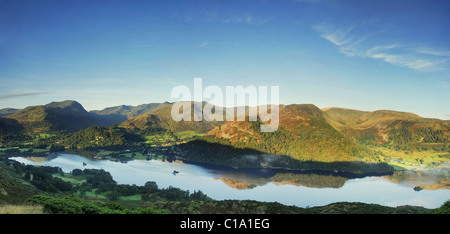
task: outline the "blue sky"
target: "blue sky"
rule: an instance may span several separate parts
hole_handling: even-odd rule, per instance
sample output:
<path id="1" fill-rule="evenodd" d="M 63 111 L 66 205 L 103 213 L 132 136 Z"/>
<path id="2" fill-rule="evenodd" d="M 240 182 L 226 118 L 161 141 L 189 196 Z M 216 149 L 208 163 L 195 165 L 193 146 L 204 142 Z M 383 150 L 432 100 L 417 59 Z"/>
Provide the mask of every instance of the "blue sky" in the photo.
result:
<path id="1" fill-rule="evenodd" d="M 438 0 L 425 1 L 405 0 L 401 1 L 301 0 L 269 0 L 137 1 L 0 1 L 0 108 L 21 108 L 69 99 L 79 101 L 88 111 L 122 104 L 135 105 L 155 102 L 174 101 L 170 97 L 172 88 L 178 85 L 193 86 L 193 77 L 203 77 L 203 85 L 280 86 L 280 103 L 312 103 L 322 108 L 335 106 L 369 111 L 384 109 L 412 112 L 427 117 L 450 119 L 450 7 L 450 2 Z"/>

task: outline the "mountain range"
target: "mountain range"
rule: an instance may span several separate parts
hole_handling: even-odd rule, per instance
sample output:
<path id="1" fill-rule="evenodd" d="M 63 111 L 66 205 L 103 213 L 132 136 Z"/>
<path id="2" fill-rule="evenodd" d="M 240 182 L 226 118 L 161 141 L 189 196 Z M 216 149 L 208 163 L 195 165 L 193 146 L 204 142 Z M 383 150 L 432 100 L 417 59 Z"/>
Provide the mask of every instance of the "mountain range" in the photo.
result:
<path id="1" fill-rule="evenodd" d="M 238 149 L 248 149 L 267 154 L 284 155 L 304 161 L 322 161 L 326 162 L 355 160 L 369 153 L 368 144 L 401 147 L 414 145 L 419 146 L 433 144 L 443 148 L 448 147 L 448 140 L 450 136 L 450 120 L 423 118 L 415 114 L 390 110 L 364 111 L 341 108 L 330 108 L 320 109 L 312 104 L 301 104 L 279 105 L 279 127 L 277 131 L 270 133 L 260 131 L 261 121 L 208 121 L 210 116 L 205 115 L 201 121 L 174 121 L 171 117 L 171 110 L 174 103 L 153 103 L 136 106 L 115 106 L 96 111 L 86 111 L 81 104 L 75 101 L 64 101 L 35 106 L 31 106 L 20 110 L 10 108 L 0 110 L 0 134 L 5 142 L 6 136 L 17 135 L 67 134 L 78 134 L 75 138 L 83 140 L 83 136 L 91 135 L 91 141 L 98 139 L 97 134 L 103 133 L 102 138 L 106 143 L 108 136 L 120 136 L 118 142 L 143 142 L 156 135 L 164 134 L 173 136 L 175 141 L 186 134 L 195 134 L 197 142 L 201 141 L 213 144 L 219 144 Z M 133 136 L 133 141 L 122 140 L 128 136 Z M 87 128 L 93 131 L 86 135 Z M 192 107 L 195 113 L 195 105 L 191 103 Z M 141 141 L 135 136 L 142 136 Z M 224 110 L 224 117 L 228 109 Z M 249 107 L 245 108 L 248 114 Z M 93 126 L 99 126 L 92 130 Z"/>
<path id="2" fill-rule="evenodd" d="M 0 110 L 0 117 L 5 117 L 1 119 L 12 119 L 16 120 L 26 128 L 28 134 L 38 133 L 71 132 L 77 131 L 94 125 L 103 126 L 108 126 L 125 121 L 130 118 L 147 113 L 160 105 L 164 105 L 161 103 L 157 103 L 145 104 L 137 106 L 123 105 L 106 108 L 102 110 L 86 111 L 80 103 L 72 100 L 67 100 L 60 102 L 53 102 L 45 105 L 31 106 L 24 109 L 5 108 Z"/>

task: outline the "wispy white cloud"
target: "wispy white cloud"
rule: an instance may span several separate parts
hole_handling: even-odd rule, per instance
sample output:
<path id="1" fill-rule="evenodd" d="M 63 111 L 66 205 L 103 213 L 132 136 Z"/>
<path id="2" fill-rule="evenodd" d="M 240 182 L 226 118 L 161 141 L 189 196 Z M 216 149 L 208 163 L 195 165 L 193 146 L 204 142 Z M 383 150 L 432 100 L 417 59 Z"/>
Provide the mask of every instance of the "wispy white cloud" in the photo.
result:
<path id="1" fill-rule="evenodd" d="M 413 46 L 405 45 L 390 45 L 388 46 L 380 46 L 374 47 L 366 51 L 365 56 L 376 59 L 379 59 L 383 61 L 397 66 L 406 67 L 414 70 L 421 71 L 437 71 L 441 70 L 446 69 L 446 64 L 450 58 L 450 54 L 440 53 L 439 51 L 431 50 L 425 50 L 422 48 Z"/>
<path id="2" fill-rule="evenodd" d="M 208 45 L 208 42 L 202 42 L 204 43 L 200 44 L 200 47 L 204 47 Z"/>
<path id="3" fill-rule="evenodd" d="M 417 52 L 424 54 L 434 55 L 437 56 L 450 57 L 450 51 L 446 50 L 439 50 L 431 48 L 419 47 L 415 49 L 418 51 Z"/>
<path id="4" fill-rule="evenodd" d="M 335 27 L 331 25 L 323 24 L 313 26 L 313 29 L 319 32 L 321 37 L 337 46 L 338 46 L 340 52 L 348 56 L 357 56 L 365 58 L 370 58 L 382 61 L 396 66 L 405 67 L 413 70 L 425 72 L 440 71 L 446 70 L 450 68 L 449 64 L 450 58 L 450 51 L 423 46 L 414 45 L 403 43 L 395 43 L 388 45 L 372 45 L 377 43 L 370 39 L 371 34 L 363 34 L 357 31 L 359 25 L 352 25 L 348 27 Z"/>
<path id="5" fill-rule="evenodd" d="M 356 28 L 356 24 L 345 28 L 336 28 L 331 25 L 325 24 L 321 24 L 312 27 L 319 32 L 321 37 L 339 47 L 340 52 L 348 56 L 355 56 L 359 54 L 358 45 L 366 39 L 366 36 L 364 36 L 357 38 L 353 36 L 352 31 Z"/>
<path id="6" fill-rule="evenodd" d="M 0 95 L 0 99 L 6 98 L 10 98 L 26 96 L 33 96 L 37 95 L 48 94 L 47 92 L 35 92 L 31 93 L 20 93 L 14 94 Z"/>

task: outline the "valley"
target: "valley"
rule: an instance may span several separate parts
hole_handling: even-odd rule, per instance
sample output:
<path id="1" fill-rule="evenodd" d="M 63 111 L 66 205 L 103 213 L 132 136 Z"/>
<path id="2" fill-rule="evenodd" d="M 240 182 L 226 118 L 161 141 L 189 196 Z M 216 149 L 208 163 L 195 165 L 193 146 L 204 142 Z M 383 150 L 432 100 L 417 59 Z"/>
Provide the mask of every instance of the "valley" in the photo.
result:
<path id="1" fill-rule="evenodd" d="M 195 178 L 209 181 L 210 186 L 221 186 L 231 196 L 236 190 L 235 203 L 247 206 L 246 212 L 256 211 L 249 204 L 272 207 L 267 212 L 307 213 L 320 212 L 319 206 L 327 204 L 317 204 L 315 208 L 299 208 L 311 205 L 293 203 L 297 208 L 288 208 L 291 198 L 286 198 L 281 204 L 269 205 L 272 201 L 262 197 L 256 204 L 243 202 L 251 197 L 257 199 L 258 195 L 243 198 L 243 192 L 267 189 L 266 195 L 276 191 L 283 191 L 291 186 L 296 189 L 305 188 L 317 197 L 313 190 L 319 188 L 326 189 L 347 190 L 353 182 L 367 181 L 357 186 L 362 187 L 385 183 L 379 190 L 394 183 L 398 184 L 398 194 L 417 195 L 416 188 L 426 191 L 448 191 L 448 173 L 444 170 L 450 166 L 449 121 L 423 118 L 414 114 L 394 111 L 360 111 L 341 108 L 329 108 L 321 109 L 311 104 L 280 105 L 279 126 L 276 132 L 260 132 L 261 121 L 208 121 L 208 115 L 201 121 L 173 121 L 170 114 L 173 103 L 154 103 L 135 106 L 117 106 L 98 111 L 87 111 L 77 101 L 63 101 L 20 109 L 0 109 L 0 158 L 5 161 L 13 157 L 33 160 L 38 165 L 44 165 L 68 154 L 67 161 L 78 157 L 89 166 L 108 162 L 123 166 L 138 164 L 148 168 L 154 162 L 163 162 L 164 168 L 179 172 L 180 183 L 168 190 L 169 185 L 159 180 L 157 185 L 162 186 L 162 192 L 118 194 L 115 187 L 91 188 L 81 188 L 87 179 L 71 175 L 70 170 L 63 173 L 52 172 L 45 180 L 62 187 L 51 190 L 52 194 L 66 195 L 74 192 L 83 199 L 96 202 L 113 201 L 128 208 L 121 209 L 123 213 L 142 212 L 205 212 L 204 205 L 218 212 L 233 212 L 224 208 L 223 198 L 205 187 L 206 193 L 189 193 L 186 198 L 186 191 L 193 191 L 193 184 L 183 180 L 187 169 L 180 169 L 173 166 L 181 162 L 187 167 L 223 168 L 226 176 Z M 17 179 L 12 183 L 4 174 L 1 181 L 7 203 L 20 204 L 31 199 L 45 208 L 53 198 L 35 197 L 52 187 L 44 187 L 24 181 L 27 168 L 7 173 Z M 427 173 L 433 171 L 442 177 L 434 179 L 409 172 Z M 163 175 L 149 175 L 148 178 L 164 178 L 175 175 L 168 173 Z M 253 177 L 253 172 L 261 170 L 265 173 L 262 177 Z M 99 206 L 97 212 L 118 212 Z M 151 208 L 133 211 L 128 209 L 150 205 Z M 430 212 L 423 208 L 410 208 L 417 212 Z M 388 213 L 401 212 L 390 206 Z M 184 196 L 181 200 L 172 198 L 176 194 Z M 68 197 L 63 203 L 74 203 Z M 346 204 L 336 203 L 329 207 L 341 206 Z M 328 205 L 341 200 L 329 200 Z M 361 207 L 359 203 L 354 206 L 355 211 Z M 402 183 L 408 183 L 406 192 Z M 135 184 L 131 181 L 118 184 Z M 373 208 L 363 205 L 367 211 Z M 362 192 L 360 196 L 371 197 Z M 191 194 L 196 199 L 190 200 Z M 144 177 L 145 171 L 139 175 Z M 246 114 L 250 113 L 247 106 Z"/>
<path id="2" fill-rule="evenodd" d="M 5 113 L 0 119 L 0 151 L 12 153 L 17 147 L 34 154 L 45 154 L 45 152 L 72 151 L 85 151 L 94 154 L 105 151 L 119 154 L 125 150 L 147 156 L 158 153 L 182 157 L 186 159 L 210 163 L 232 160 L 221 156 L 225 154 L 238 156 L 247 154 L 266 155 L 278 155 L 289 160 L 304 162 L 346 162 L 354 161 L 370 163 L 386 163 L 398 169 L 413 169 L 418 170 L 437 167 L 449 161 L 450 151 L 450 121 L 424 118 L 411 113 L 391 111 L 361 111 L 342 108 L 326 108 L 322 110 L 311 104 L 291 105 L 280 105 L 279 129 L 272 133 L 259 132 L 260 121 L 207 121 L 208 116 L 202 121 L 173 121 L 170 114 L 173 103 L 154 103 L 137 106 L 122 106 L 106 108 L 99 111 L 86 111 L 77 101 L 62 101 L 39 106 L 28 107 L 22 110 L 12 109 L 3 109 L 0 113 Z M 258 164 L 268 166 L 268 162 L 262 161 Z"/>

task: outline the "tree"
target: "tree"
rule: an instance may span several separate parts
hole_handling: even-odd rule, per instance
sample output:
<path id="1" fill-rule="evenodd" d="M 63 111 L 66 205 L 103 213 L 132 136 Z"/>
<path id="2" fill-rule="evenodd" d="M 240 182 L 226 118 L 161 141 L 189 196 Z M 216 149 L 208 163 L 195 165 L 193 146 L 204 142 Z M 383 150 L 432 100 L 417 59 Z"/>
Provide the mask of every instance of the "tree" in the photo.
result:
<path id="1" fill-rule="evenodd" d="M 51 153 L 55 153 L 60 152 L 65 150 L 65 147 L 64 146 L 60 146 L 52 144 L 50 147 L 50 148 L 49 152 Z"/>
<path id="2" fill-rule="evenodd" d="M 151 181 L 149 181 L 145 183 L 144 187 L 141 192 L 144 193 L 153 193 L 157 191 L 158 191 L 158 187 L 156 183 L 157 182 Z"/>
<path id="3" fill-rule="evenodd" d="M 109 200 L 114 201 L 118 200 L 119 196 L 120 196 L 118 192 L 114 191 L 110 191 L 112 192 L 109 192 L 105 195 Z"/>
<path id="4" fill-rule="evenodd" d="M 95 195 L 98 196 L 98 195 L 102 193 L 101 192 L 98 188 L 96 191 L 95 189 Z"/>
<path id="5" fill-rule="evenodd" d="M 72 169 L 72 174 L 75 176 L 79 176 L 83 174 L 83 171 L 80 169 L 74 169 L 73 171 Z"/>
<path id="6" fill-rule="evenodd" d="M 26 181 L 30 181 L 31 180 L 31 176 L 30 176 L 29 172 L 25 172 L 27 173 L 24 175 L 24 180 Z"/>

